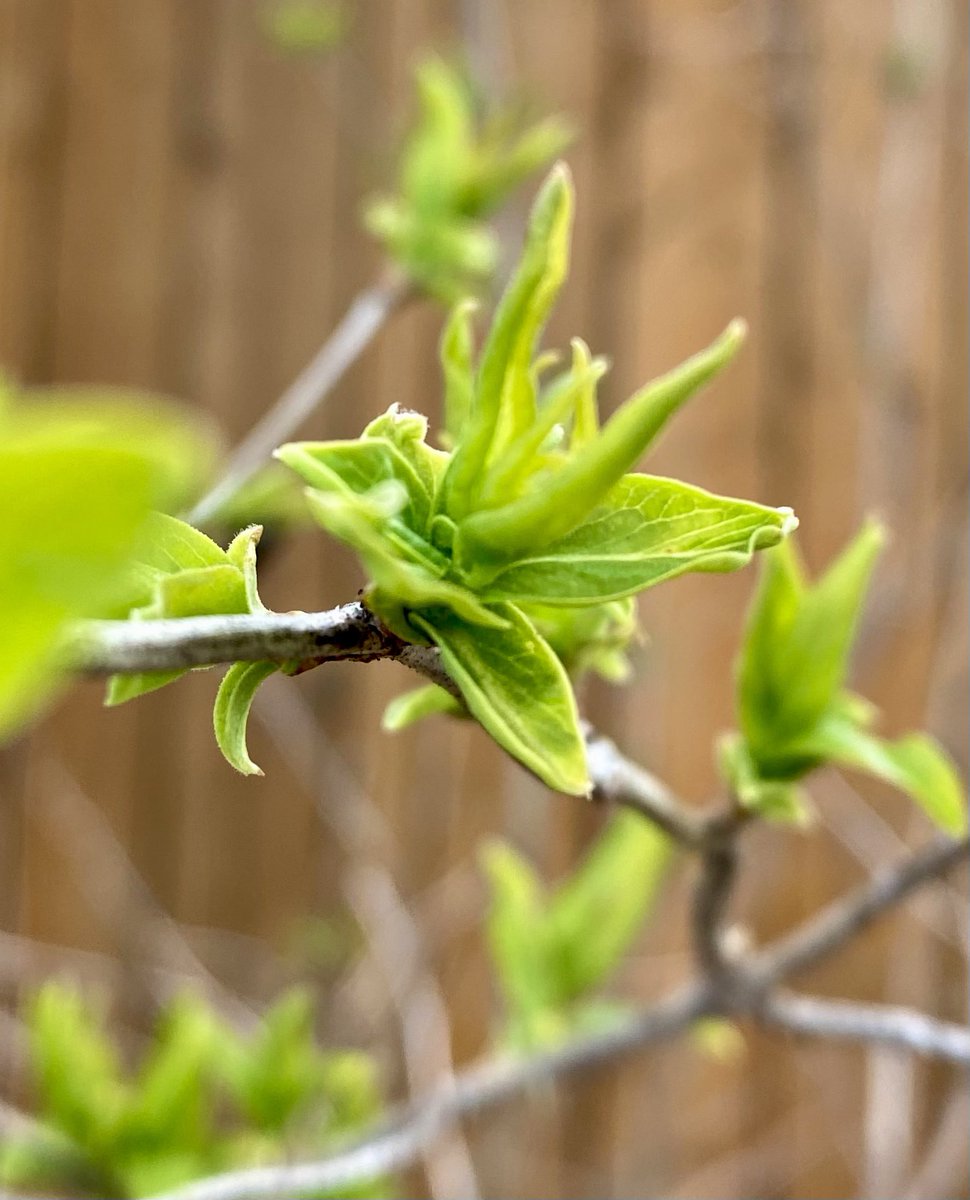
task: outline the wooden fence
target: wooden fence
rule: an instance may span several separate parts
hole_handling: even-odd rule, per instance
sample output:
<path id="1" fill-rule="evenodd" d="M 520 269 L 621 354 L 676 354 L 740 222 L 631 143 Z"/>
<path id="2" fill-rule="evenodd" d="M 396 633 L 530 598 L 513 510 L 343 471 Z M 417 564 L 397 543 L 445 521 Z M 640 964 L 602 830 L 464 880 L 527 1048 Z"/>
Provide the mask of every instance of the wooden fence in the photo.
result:
<path id="1" fill-rule="evenodd" d="M 888 731 L 926 724 L 966 763 L 966 7 L 953 0 L 488 0 L 359 0 L 346 42 L 325 55 L 284 55 L 265 35 L 265 5 L 245 0 L 0 0 L 0 364 L 29 383 L 97 382 L 169 392 L 210 413 L 232 443 L 294 376 L 380 261 L 357 219 L 362 198 L 383 181 L 410 108 L 409 68 L 426 47 L 450 50 L 463 35 L 494 86 L 510 81 L 574 120 L 578 218 L 571 276 L 549 337 L 557 345 L 578 332 L 615 363 L 603 390 L 608 405 L 703 344 L 738 312 L 749 318 L 752 338 L 737 366 L 677 421 L 650 462 L 652 470 L 797 510 L 808 562 L 820 567 L 873 509 L 893 526 L 858 658 L 858 686 L 882 706 Z M 391 740 L 377 730 L 382 704 L 407 682 L 399 667 L 327 666 L 279 692 L 251 737 L 265 780 L 236 778 L 217 755 L 208 726 L 215 679 L 205 673 L 118 711 L 103 711 L 97 685 L 80 686 L 32 736 L 4 752 L 0 780 L 0 988 L 9 1003 L 40 973 L 65 966 L 109 983 L 130 1020 L 158 999 L 151 963 L 208 975 L 257 1003 L 298 972 L 318 978 L 327 1034 L 384 1048 L 389 1089 L 403 1090 L 393 1012 L 365 964 L 347 976 L 357 939 L 341 883 L 349 861 L 331 820 L 364 790 L 385 818 L 374 852 L 418 913 L 450 1005 L 456 1058 L 466 1061 L 484 1046 L 497 1012 L 479 931 L 483 900 L 474 849 L 490 833 L 510 837 L 554 876 L 572 863 L 603 815 L 538 788 L 477 731 L 434 722 Z M 953 1075 L 875 1053 L 810 1046 L 752 1033 L 743 1060 L 718 1064 L 685 1042 L 520 1103 L 467 1131 L 485 1196 L 888 1197 L 937 1164 L 911 1196 L 966 1197 Z M 637 683 L 627 691 L 591 687 L 585 707 L 616 738 L 698 803 L 716 788 L 711 738 L 731 723 L 731 664 L 754 574 L 680 580 L 647 596 Z M 760 938 L 776 933 L 927 831 L 908 804 L 881 788 L 827 778 L 818 780 L 819 827 L 807 835 L 764 829 L 750 841 L 738 912 Z M 820 992 L 917 1004 L 951 1019 L 962 1014 L 966 909 L 952 889 L 937 889 L 807 981 Z M 428 301 L 398 315 L 306 433 L 347 436 L 393 401 L 424 409 L 439 402 L 435 348 L 442 312 Z M 268 556 L 263 597 L 272 608 L 322 607 L 354 596 L 361 579 L 348 554 L 310 532 Z M 687 969 L 682 888 L 674 885 L 617 986 L 628 995 L 654 996 Z M 502 222 L 514 246 L 525 200 Z M 14 1037 L 0 1058 L 16 1083 Z"/>

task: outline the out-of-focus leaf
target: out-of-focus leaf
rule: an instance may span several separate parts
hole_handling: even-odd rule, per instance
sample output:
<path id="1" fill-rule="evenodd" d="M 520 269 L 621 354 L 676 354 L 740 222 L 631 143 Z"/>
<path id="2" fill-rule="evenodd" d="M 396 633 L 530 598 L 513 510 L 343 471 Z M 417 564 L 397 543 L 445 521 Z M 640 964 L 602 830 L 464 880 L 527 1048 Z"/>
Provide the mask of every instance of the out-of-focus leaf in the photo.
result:
<path id="1" fill-rule="evenodd" d="M 275 0 L 265 8 L 264 23 L 267 34 L 279 49 L 290 54 L 316 54 L 332 50 L 342 42 L 349 28 L 350 20 L 346 5 L 335 0 Z"/>
<path id="2" fill-rule="evenodd" d="M 397 697 L 388 704 L 382 717 L 382 728 L 389 732 L 399 732 L 427 716 L 442 714 L 453 714 L 462 710 L 459 702 L 448 692 L 434 684 L 429 684 L 409 691 Z"/>
<path id="3" fill-rule="evenodd" d="M 746 743 L 740 735 L 728 734 L 719 739 L 717 748 L 720 773 L 744 808 L 757 813 L 762 819 L 782 824 L 808 825 L 812 818 L 812 811 L 804 792 L 796 783 L 782 779 L 765 779 L 760 776 Z M 805 759 L 799 755 L 798 762 L 804 764 Z"/>
<path id="4" fill-rule="evenodd" d="M 847 719 L 834 716 L 823 721 L 795 745 L 797 750 L 864 772 L 886 781 L 915 799 L 935 824 L 954 837 L 964 834 L 967 828 L 967 809 L 963 786 L 950 759 L 933 739 L 923 733 L 913 733 L 892 741 L 883 740 L 860 728 Z"/>
<path id="5" fill-rule="evenodd" d="M 179 503 L 187 496 L 202 465 L 202 442 L 186 421 L 168 410 L 150 411 L 144 398 L 112 398 L 114 393 L 67 389 L 12 403 L 0 417 L 0 502 L 4 515 L 0 531 L 0 739 L 34 715 L 64 677 L 57 646 L 68 624 L 77 618 L 110 616 L 129 588 L 127 565 L 144 543 L 150 511 Z"/>
<path id="6" fill-rule="evenodd" d="M 484 846 L 480 855 L 483 868 L 489 880 L 491 897 L 486 926 L 491 956 L 507 1005 L 513 1041 L 522 1042 L 531 1040 L 544 1016 L 554 1005 L 545 912 L 544 889 L 531 864 L 505 842 L 491 841 Z"/>
<path id="7" fill-rule="evenodd" d="M 552 897 L 549 906 L 550 944 L 559 1002 L 571 1000 L 602 984 L 630 947 L 650 911 L 671 853 L 668 838 L 637 814 L 619 813 L 596 841 L 586 859 Z"/>
<path id="8" fill-rule="evenodd" d="M 111 1139 L 130 1096 L 122 1076 L 119 1058 L 103 1027 L 79 993 L 54 981 L 39 989 L 28 1014 L 32 1067 L 45 1119 L 94 1157 L 103 1151 Z"/>

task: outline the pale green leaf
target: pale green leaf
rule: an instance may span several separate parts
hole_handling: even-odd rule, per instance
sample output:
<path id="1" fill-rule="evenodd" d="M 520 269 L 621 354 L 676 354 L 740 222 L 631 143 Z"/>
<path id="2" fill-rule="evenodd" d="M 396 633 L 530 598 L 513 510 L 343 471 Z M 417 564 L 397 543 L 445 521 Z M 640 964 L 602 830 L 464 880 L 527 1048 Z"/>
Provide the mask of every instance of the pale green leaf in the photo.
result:
<path id="1" fill-rule="evenodd" d="M 715 342 L 630 398 L 613 416 L 596 437 L 567 458 L 560 469 L 539 480 L 526 494 L 500 507 L 470 515 L 461 525 L 462 537 L 472 555 L 507 562 L 558 540 L 580 524 L 637 461 L 676 410 L 733 359 L 744 338 L 744 322 L 734 321 Z"/>
<path id="2" fill-rule="evenodd" d="M 588 855 L 568 880 L 552 896 L 549 903 L 550 954 L 559 1004 L 573 1000 L 602 984 L 627 952 L 650 912 L 670 858 L 670 843 L 667 837 L 638 814 L 620 812 L 596 839 Z"/>
<path id="3" fill-rule="evenodd" d="M 572 187 L 567 170 L 561 163 L 548 177 L 533 207 L 525 248 L 516 272 L 502 296 L 484 346 L 471 411 L 460 443 L 453 456 L 445 478 L 446 511 L 455 518 L 467 513 L 489 458 L 500 453 L 519 433 L 530 427 L 535 415 L 535 398 L 530 366 L 539 336 L 566 273 L 572 212 Z"/>
<path id="4" fill-rule="evenodd" d="M 467 621 L 484 626 L 502 627 L 503 622 L 493 609 L 485 607 L 470 591 L 459 585 L 436 576 L 426 565 L 401 558 L 402 547 L 389 542 L 386 525 L 368 507 L 366 499 L 309 490 L 307 499 L 312 513 L 324 527 L 356 550 L 378 590 L 385 593 L 405 607 L 447 606 Z M 430 560 L 433 548 L 427 545 L 425 549 Z"/>
<path id="5" fill-rule="evenodd" d="M 836 716 L 824 720 L 811 732 L 796 743 L 795 749 L 864 772 L 886 781 L 916 800 L 935 824 L 952 836 L 960 836 L 967 831 L 967 806 L 964 788 L 952 762 L 937 742 L 925 734 L 912 733 L 893 741 L 881 739 L 845 719 Z"/>
<path id="6" fill-rule="evenodd" d="M 391 480 L 402 485 L 407 499 L 399 515 L 413 531 L 424 534 L 430 516 L 433 494 L 408 460 L 390 441 L 372 436 L 358 441 L 349 441 L 290 443 L 279 448 L 275 453 L 278 458 L 300 474 L 305 481 L 315 489 L 342 494 L 362 495 Z"/>
<path id="7" fill-rule="evenodd" d="M 531 863 L 505 842 L 496 840 L 486 843 L 479 856 L 490 885 L 490 900 L 486 922 L 486 932 L 492 961 L 507 1005 L 509 1022 L 527 1036 L 543 1012 L 554 1005 L 555 998 L 549 960 L 544 889 Z"/>
<path id="8" fill-rule="evenodd" d="M 485 596 L 555 605 L 583 605 L 618 599 L 690 571 L 732 571 L 747 564 L 755 551 L 779 542 L 796 524 L 790 510 L 769 508 L 754 503 L 721 497 L 676 481 L 643 475 L 626 475 L 610 492 L 605 503 L 584 523 L 540 552 L 522 558 L 492 580 L 485 591 Z"/>
<path id="9" fill-rule="evenodd" d="M 152 569 L 167 573 L 173 573 L 190 568 L 200 568 L 224 565 L 227 553 L 212 539 L 184 521 L 163 513 L 153 513 L 149 519 L 145 543 L 139 558 L 142 564 Z"/>
<path id="10" fill-rule="evenodd" d="M 397 697 L 387 705 L 382 718 L 382 728 L 389 732 L 398 732 L 430 715 L 453 714 L 462 710 L 459 702 L 448 692 L 434 684 L 429 684 L 409 691 Z"/>
<path id="11" fill-rule="evenodd" d="M 278 664 L 269 662 L 240 662 L 231 666 L 220 684 L 213 711 L 213 723 L 217 743 L 227 761 L 243 775 L 263 775 L 262 771 L 249 757 L 246 742 L 246 730 L 250 708 L 259 685 L 280 668 Z"/>
<path id="12" fill-rule="evenodd" d="M 438 488 L 447 466 L 448 454 L 427 445 L 428 420 L 421 414 L 405 409 L 395 402 L 386 411 L 367 425 L 361 436 L 365 438 L 380 438 L 393 444 L 406 460 L 417 475 L 427 496 L 432 499 L 436 496 Z"/>
<path id="13" fill-rule="evenodd" d="M 565 668 L 523 613 L 513 605 L 499 602 L 492 610 L 508 624 L 504 629 L 473 628 L 445 610 L 412 614 L 412 622 L 439 647 L 445 669 L 457 684 L 470 711 L 501 746 L 553 789 L 570 794 L 586 794 L 589 790 L 585 746 L 578 722 L 575 699 Z"/>

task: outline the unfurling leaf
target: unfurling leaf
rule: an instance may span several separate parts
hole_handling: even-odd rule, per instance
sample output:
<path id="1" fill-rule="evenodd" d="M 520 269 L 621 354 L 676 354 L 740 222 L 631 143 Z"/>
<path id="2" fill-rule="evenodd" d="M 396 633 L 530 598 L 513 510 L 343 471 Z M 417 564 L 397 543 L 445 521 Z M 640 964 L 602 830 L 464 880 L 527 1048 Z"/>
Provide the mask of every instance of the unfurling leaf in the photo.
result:
<path id="1" fill-rule="evenodd" d="M 950 759 L 933 739 L 923 733 L 911 733 L 892 742 L 879 738 L 844 717 L 834 715 L 822 721 L 795 746 L 797 750 L 866 773 L 890 783 L 916 800 L 935 824 L 953 836 L 961 836 L 967 830 L 967 810 L 963 787 Z"/>
<path id="2" fill-rule="evenodd" d="M 507 750 L 552 786 L 581 793 L 589 787 L 574 701 L 562 664 L 577 677 L 590 668 L 611 679 L 623 679 L 637 623 L 629 599 L 649 586 L 689 571 L 729 571 L 744 566 L 755 552 L 782 541 L 798 523 L 790 511 L 718 496 L 674 481 L 627 473 L 677 408 L 731 359 L 742 341 L 743 323 L 736 322 L 708 349 L 635 394 L 601 430 L 596 409 L 596 384 L 607 366 L 575 338 L 570 367 L 545 381 L 542 374 L 558 357 L 539 348 L 542 332 L 566 274 L 573 203 L 570 174 L 562 163 L 551 171 L 533 206 L 524 251 L 495 313 L 475 369 L 469 306 L 454 309 L 441 342 L 448 454 L 427 445 L 425 418 L 394 406 L 367 426 L 359 442 L 291 443 L 276 453 L 308 483 L 307 503 L 320 525 L 355 549 L 369 577 L 364 600 L 390 630 L 405 641 L 435 643 L 472 713 Z M 449 83 L 432 73 L 425 82 L 435 140 L 461 144 L 465 127 L 451 106 Z M 452 186 L 454 163 L 438 173 L 428 144 L 410 162 L 409 188 L 427 199 Z M 390 709 L 386 722 L 395 727 L 451 706 L 434 692 L 422 692 Z"/>
<path id="3" fill-rule="evenodd" d="M 226 760 L 243 775 L 263 775 L 262 771 L 249 757 L 246 741 L 246 730 L 250 709 L 258 687 L 267 678 L 280 669 L 278 664 L 270 662 L 239 662 L 230 667 L 220 685 L 214 706 L 213 720 L 216 741 Z"/>
<path id="4" fill-rule="evenodd" d="M 870 730 L 877 714 L 871 704 L 845 689 L 851 651 L 875 560 L 885 538 L 880 527 L 871 521 L 815 584 L 808 581 L 791 542 L 766 554 L 761 581 L 749 617 L 737 672 L 737 704 L 741 735 L 724 741 L 721 753 L 722 772 L 743 804 L 765 815 L 797 818 L 802 810 L 795 783 L 809 772 L 827 762 L 863 771 L 895 785 L 915 799 L 937 825 L 955 836 L 967 828 L 966 806 L 961 783 L 945 752 L 925 734 L 912 733 L 895 741 L 882 740 Z"/>
<path id="5" fill-rule="evenodd" d="M 156 512 L 150 519 L 145 543 L 133 568 L 128 616 L 134 620 L 172 619 L 206 615 L 250 613 L 264 611 L 258 595 L 256 580 L 256 548 L 262 531 L 260 526 L 252 526 L 240 532 L 226 551 L 201 531 L 176 518 Z M 115 675 L 109 681 L 104 702 L 109 706 L 115 706 L 164 686 L 186 674 L 186 670 Z"/>

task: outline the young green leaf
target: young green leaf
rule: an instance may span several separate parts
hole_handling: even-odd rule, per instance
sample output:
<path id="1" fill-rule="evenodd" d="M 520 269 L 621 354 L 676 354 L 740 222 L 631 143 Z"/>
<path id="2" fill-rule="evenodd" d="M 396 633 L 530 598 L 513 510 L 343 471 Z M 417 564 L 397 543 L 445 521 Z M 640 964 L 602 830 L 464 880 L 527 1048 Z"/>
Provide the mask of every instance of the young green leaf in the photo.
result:
<path id="1" fill-rule="evenodd" d="M 467 555 L 502 562 L 514 560 L 567 534 L 604 500 L 607 493 L 637 461 L 675 411 L 734 357 L 743 340 L 746 326 L 737 320 L 710 346 L 633 396 L 614 415 L 596 438 L 581 448 L 558 469 L 523 496 L 499 508 L 470 514 L 459 527 Z"/>
<path id="2" fill-rule="evenodd" d="M 433 548 L 426 544 L 424 548 L 427 557 L 425 563 L 409 561 L 402 556 L 407 546 L 390 538 L 387 520 L 375 514 L 373 506 L 364 498 L 308 490 L 307 499 L 311 511 L 318 521 L 333 534 L 354 547 L 367 569 L 375 586 L 372 596 L 377 611 L 399 635 L 416 641 L 416 627 L 389 623 L 394 619 L 387 608 L 381 606 L 380 597 L 386 594 L 404 607 L 418 609 L 447 605 L 468 622 L 485 627 L 502 627 L 504 623 L 494 607 L 486 607 L 467 588 L 435 576 L 431 571 Z"/>
<path id="3" fill-rule="evenodd" d="M 860 728 L 850 720 L 834 716 L 823 721 L 795 744 L 795 750 L 862 771 L 886 781 L 912 797 L 941 829 L 955 837 L 963 835 L 967 829 L 967 808 L 963 787 L 952 763 L 939 745 L 926 734 L 913 733 L 892 741 L 883 740 Z"/>
<path id="4" fill-rule="evenodd" d="M 448 449 L 453 449 L 458 442 L 466 424 L 473 403 L 474 389 L 473 341 L 471 319 L 476 307 L 473 301 L 466 300 L 454 306 L 441 338 L 439 354 L 444 382 L 444 427 Z"/>
<path id="5" fill-rule="evenodd" d="M 636 813 L 619 813 L 599 836 L 583 863 L 550 899 L 548 916 L 550 953 L 559 1004 L 576 999 L 603 983 L 629 948 L 652 907 L 670 856 L 670 840 Z"/>
<path id="6" fill-rule="evenodd" d="M 508 624 L 502 629 L 471 628 L 446 610 L 413 613 L 411 619 L 439 648 L 444 666 L 459 687 L 470 711 L 503 747 L 552 788 L 569 794 L 587 794 L 589 785 L 584 742 L 579 726 L 574 695 L 562 664 L 521 611 L 510 603 L 497 603 L 493 611 Z"/>
<path id="7" fill-rule="evenodd" d="M 531 864 L 504 841 L 490 841 L 484 846 L 479 858 L 490 883 L 490 901 L 486 927 L 491 956 L 505 1000 L 514 1041 L 521 1043 L 531 1041 L 545 1013 L 553 1009 L 555 1001 L 548 951 L 544 888 Z"/>
<path id="8" fill-rule="evenodd" d="M 749 502 L 721 497 L 675 481 L 643 475 L 625 475 L 594 514 L 565 537 L 537 552 L 523 557 L 493 579 L 483 591 L 487 597 L 565 606 L 593 604 L 628 596 L 689 571 L 731 571 L 747 565 L 755 551 L 779 543 L 797 523 L 789 509 L 773 509 Z"/>
<path id="9" fill-rule="evenodd" d="M 817 582 L 802 594 L 794 620 L 782 645 L 775 669 L 786 682 L 782 708 L 777 715 L 779 725 L 791 733 L 807 728 L 819 720 L 835 701 L 845 682 L 850 654 L 872 570 L 885 540 L 884 531 L 878 523 L 870 521 Z"/>
<path id="10" fill-rule="evenodd" d="M 452 457 L 444 481 L 446 511 L 456 519 L 470 511 L 489 458 L 499 456 L 515 438 L 530 427 L 535 416 L 535 399 L 530 367 L 537 340 L 566 274 L 573 203 L 572 188 L 568 172 L 562 163 L 550 173 L 533 206 L 526 244 L 518 268 L 501 299 L 484 346 L 470 413 L 461 440 Z"/>
<path id="11" fill-rule="evenodd" d="M 745 737 L 756 752 L 763 746 L 770 747 L 773 741 L 777 715 L 783 708 L 788 681 L 779 669 L 785 647 L 806 589 L 806 585 L 794 542 L 787 540 L 766 553 L 761 561 L 760 579 L 749 613 L 736 669 L 739 722 Z"/>
<path id="12" fill-rule="evenodd" d="M 382 718 L 382 728 L 388 732 L 398 732 L 429 715 L 446 714 L 454 714 L 462 710 L 459 702 L 448 692 L 434 684 L 430 684 L 409 691 L 397 697 L 388 704 Z"/>
<path id="13" fill-rule="evenodd" d="M 329 492 L 334 491 L 342 495 L 359 495 L 389 481 L 395 481 L 402 486 L 406 499 L 399 515 L 413 531 L 423 535 L 428 522 L 433 496 L 403 454 L 389 441 L 371 436 L 357 441 L 287 444 L 275 451 L 277 457 L 297 471 L 312 488 Z"/>
<path id="14" fill-rule="evenodd" d="M 243 775 L 263 775 L 262 771 L 249 757 L 246 742 L 246 730 L 250 708 L 259 685 L 279 668 L 278 664 L 270 662 L 239 662 L 230 667 L 220 684 L 213 711 L 214 730 L 217 743 L 225 759 Z"/>

